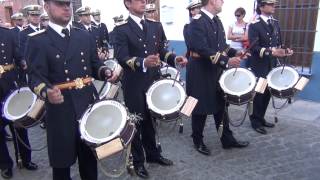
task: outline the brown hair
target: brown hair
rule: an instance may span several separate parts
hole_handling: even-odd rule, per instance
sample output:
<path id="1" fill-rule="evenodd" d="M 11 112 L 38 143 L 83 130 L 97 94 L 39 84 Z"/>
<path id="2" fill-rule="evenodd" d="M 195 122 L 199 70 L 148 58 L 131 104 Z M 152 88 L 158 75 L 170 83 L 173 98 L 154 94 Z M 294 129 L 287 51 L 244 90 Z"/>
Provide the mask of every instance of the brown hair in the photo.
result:
<path id="1" fill-rule="evenodd" d="M 237 14 L 238 13 L 242 15 L 246 15 L 246 12 L 244 8 L 240 7 L 235 10 L 235 14 Z"/>

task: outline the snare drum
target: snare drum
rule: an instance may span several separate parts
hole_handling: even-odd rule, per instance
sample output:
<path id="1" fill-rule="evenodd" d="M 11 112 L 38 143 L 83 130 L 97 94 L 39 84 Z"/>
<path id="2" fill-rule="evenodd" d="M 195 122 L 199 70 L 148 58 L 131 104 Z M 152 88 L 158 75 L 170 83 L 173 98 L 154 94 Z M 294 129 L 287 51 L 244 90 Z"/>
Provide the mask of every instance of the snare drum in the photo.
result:
<path id="1" fill-rule="evenodd" d="M 113 73 L 116 73 L 119 77 L 119 79 L 121 79 L 123 71 L 123 69 L 122 68 L 116 60 L 106 60 L 104 63 L 107 67 L 113 71 Z"/>
<path id="2" fill-rule="evenodd" d="M 150 109 L 151 113 L 153 116 L 162 120 L 170 120 L 179 117 L 179 113 L 184 104 L 187 97 L 186 93 L 183 87 L 179 82 L 175 82 L 175 84 L 173 79 L 163 79 L 158 81 L 157 81 L 150 86 L 146 94 L 146 99 L 149 110 Z"/>
<path id="3" fill-rule="evenodd" d="M 252 100 L 255 94 L 254 90 L 256 83 L 256 78 L 254 74 L 249 70 L 244 68 L 231 68 L 233 69 L 226 70 L 221 76 L 219 82 L 220 86 L 224 92 L 225 93 L 226 101 L 230 103 L 230 104 L 239 105 L 245 104 Z"/>
<path id="4" fill-rule="evenodd" d="M 107 82 L 106 84 L 99 95 L 100 99 L 104 99 L 107 95 L 111 87 L 111 83 Z M 98 93 L 99 93 L 99 92 L 101 89 L 104 83 L 104 81 L 94 80 L 93 82 L 94 86 L 96 89 Z"/>
<path id="5" fill-rule="evenodd" d="M 299 80 L 299 75 L 297 71 L 293 68 L 288 66 L 283 66 L 275 68 L 271 71 L 270 71 L 267 77 L 268 86 L 272 95 L 279 98 L 288 98 L 293 97 L 296 91 L 294 87 L 297 83 Z"/>
<path id="6" fill-rule="evenodd" d="M 136 130 L 135 131 L 135 126 L 130 120 L 129 115 L 125 107 L 120 103 L 114 100 L 101 100 L 89 107 L 85 112 L 80 120 L 79 125 L 80 123 L 80 128 L 81 138 L 88 144 L 92 147 L 97 147 L 101 145 L 109 142 L 117 138 L 120 138 L 123 146 L 126 147 L 131 142 Z"/>
<path id="7" fill-rule="evenodd" d="M 177 69 L 174 68 L 169 66 L 165 66 L 164 68 L 163 66 L 160 70 L 161 74 L 161 76 L 169 77 L 167 78 L 175 79 L 179 81 L 180 79 L 180 75 L 178 73 L 179 73 Z M 178 75 L 178 76 L 176 79 L 177 73 Z"/>
<path id="8" fill-rule="evenodd" d="M 42 118 L 43 118 L 45 114 L 44 101 L 41 100 L 37 98 L 37 95 L 32 92 L 28 87 L 23 87 L 21 88 L 16 90 L 11 93 L 5 100 L 3 104 L 2 112 L 4 118 L 14 123 L 14 125 L 19 126 L 17 127 L 29 128 L 34 126 L 39 123 Z"/>

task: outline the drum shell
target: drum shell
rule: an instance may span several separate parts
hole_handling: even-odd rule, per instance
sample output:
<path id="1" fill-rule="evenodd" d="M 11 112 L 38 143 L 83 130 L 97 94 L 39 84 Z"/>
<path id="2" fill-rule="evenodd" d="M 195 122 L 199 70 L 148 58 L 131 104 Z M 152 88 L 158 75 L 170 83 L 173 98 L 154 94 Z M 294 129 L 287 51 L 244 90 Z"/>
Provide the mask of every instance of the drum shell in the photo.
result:
<path id="1" fill-rule="evenodd" d="M 225 98 L 227 102 L 231 104 L 240 106 L 241 105 L 249 103 L 252 99 L 253 100 L 255 93 L 253 90 L 252 92 L 250 92 L 246 94 L 239 96 L 227 94 L 225 94 Z"/>
<path id="2" fill-rule="evenodd" d="M 294 88 L 290 88 L 285 90 L 281 90 L 281 91 L 271 88 L 269 88 L 270 90 L 271 95 L 272 95 L 278 98 L 284 99 L 293 97 L 295 95 L 296 91 Z"/>

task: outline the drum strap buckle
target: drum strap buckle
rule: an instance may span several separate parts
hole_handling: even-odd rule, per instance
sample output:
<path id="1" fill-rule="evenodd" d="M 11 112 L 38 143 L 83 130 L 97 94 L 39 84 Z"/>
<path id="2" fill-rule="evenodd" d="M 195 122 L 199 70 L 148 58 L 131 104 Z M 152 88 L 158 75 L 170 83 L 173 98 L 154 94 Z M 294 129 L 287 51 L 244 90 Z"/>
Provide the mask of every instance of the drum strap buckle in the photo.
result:
<path id="1" fill-rule="evenodd" d="M 14 66 L 13 64 L 8 64 L 10 65 L 0 65 L 0 75 L 1 75 L 6 72 L 11 70 L 15 67 Z"/>
<path id="2" fill-rule="evenodd" d="M 77 89 L 81 89 L 85 86 L 83 80 L 81 78 L 77 78 L 74 80 L 75 84 L 75 88 Z"/>

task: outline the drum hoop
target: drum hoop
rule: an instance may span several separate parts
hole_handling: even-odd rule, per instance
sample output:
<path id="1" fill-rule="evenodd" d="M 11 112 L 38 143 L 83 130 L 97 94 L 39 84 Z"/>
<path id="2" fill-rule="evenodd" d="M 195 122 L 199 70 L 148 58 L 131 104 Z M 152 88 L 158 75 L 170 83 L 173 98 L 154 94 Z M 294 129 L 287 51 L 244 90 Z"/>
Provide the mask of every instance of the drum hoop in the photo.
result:
<path id="1" fill-rule="evenodd" d="M 100 144 L 105 143 L 112 140 L 113 139 L 120 136 L 120 134 L 123 130 L 126 124 L 128 119 L 127 118 L 128 116 L 126 108 L 120 103 L 114 100 L 101 100 L 93 105 L 92 109 L 91 110 L 91 106 L 87 109 L 80 120 L 79 125 L 80 123 L 80 131 L 82 138 L 89 142 L 97 144 Z M 123 114 L 120 126 L 112 135 L 105 138 L 103 138 L 99 139 L 91 136 L 87 131 L 85 127 L 86 125 L 87 120 L 90 114 L 96 109 L 102 106 L 105 105 L 110 105 L 115 106 L 120 109 L 122 116 Z"/>
<path id="2" fill-rule="evenodd" d="M 228 94 L 236 96 L 240 96 L 248 93 L 253 91 L 256 84 L 256 77 L 250 70 L 243 68 L 237 68 L 237 72 L 238 71 L 244 72 L 248 74 L 252 83 L 251 84 L 246 90 L 239 92 L 235 92 L 228 89 L 224 83 L 225 78 L 230 74 L 233 74 L 235 70 L 235 68 L 233 68 L 226 70 L 221 76 L 219 82 L 220 86 L 226 94 Z"/>
<path id="3" fill-rule="evenodd" d="M 112 60 L 106 60 L 104 63 L 106 66 L 108 61 L 109 62 L 112 63 L 114 68 L 111 70 L 115 70 L 117 68 L 118 64 L 118 62 L 114 60 L 110 59 Z"/>
<path id="4" fill-rule="evenodd" d="M 186 93 L 182 85 L 178 82 L 177 82 L 173 85 L 178 88 L 181 96 L 181 99 L 179 103 L 173 108 L 169 110 L 162 110 L 158 108 L 154 105 L 152 101 L 151 96 L 154 90 L 160 85 L 164 84 L 168 84 L 172 85 L 174 82 L 174 80 L 172 79 L 163 79 L 155 82 L 150 86 L 146 94 L 146 97 L 148 108 L 154 112 L 159 114 L 163 116 L 169 114 L 171 114 L 180 110 L 184 103 L 187 96 L 186 97 Z"/>
<path id="5" fill-rule="evenodd" d="M 24 117 L 31 111 L 35 104 L 37 99 L 37 95 L 33 93 L 30 89 L 29 87 L 23 87 L 19 89 L 17 89 L 11 92 L 9 96 L 5 99 L 3 106 L 3 111 L 2 109 L 3 117 L 4 117 L 9 120 L 14 121 L 20 119 Z M 14 96 L 19 92 L 24 92 L 22 91 L 27 91 L 32 92 L 33 99 L 33 101 L 31 105 L 26 112 L 19 116 L 12 116 L 8 111 L 8 106 L 10 101 L 13 97 Z"/>
<path id="6" fill-rule="evenodd" d="M 110 90 L 111 86 L 111 83 L 109 82 L 107 82 L 106 87 L 107 88 L 105 92 L 101 95 L 98 97 L 101 99 L 105 98 Z M 97 91 L 98 93 L 100 90 L 100 88 L 96 88 L 94 84 L 94 82 L 93 83 L 93 84 Z M 97 81 L 99 81 L 103 83 L 103 81 L 98 80 L 94 80 Z"/>
<path id="7" fill-rule="evenodd" d="M 164 71 L 167 71 L 168 68 L 168 71 L 172 71 L 176 73 L 177 75 L 178 71 L 176 68 L 175 68 L 168 66 L 164 66 L 166 67 L 162 67 L 160 70 L 161 74 L 163 70 Z M 179 80 L 180 79 L 180 75 L 179 73 L 177 79 Z M 176 77 L 171 77 L 171 79 L 174 79 Z"/>
<path id="8" fill-rule="evenodd" d="M 267 78 L 268 86 L 273 89 L 280 91 L 292 88 L 295 86 L 299 79 L 299 73 L 293 68 L 289 66 L 285 66 L 284 69 L 293 72 L 294 76 L 294 81 L 292 81 L 290 85 L 287 87 L 279 87 L 273 84 L 273 82 L 271 80 L 272 75 L 276 72 L 280 70 L 281 72 L 283 67 L 284 66 L 279 66 L 281 67 L 277 67 L 271 70 L 267 76 Z"/>

